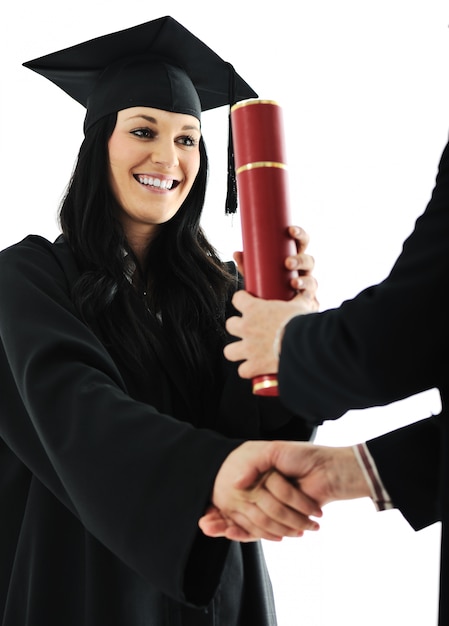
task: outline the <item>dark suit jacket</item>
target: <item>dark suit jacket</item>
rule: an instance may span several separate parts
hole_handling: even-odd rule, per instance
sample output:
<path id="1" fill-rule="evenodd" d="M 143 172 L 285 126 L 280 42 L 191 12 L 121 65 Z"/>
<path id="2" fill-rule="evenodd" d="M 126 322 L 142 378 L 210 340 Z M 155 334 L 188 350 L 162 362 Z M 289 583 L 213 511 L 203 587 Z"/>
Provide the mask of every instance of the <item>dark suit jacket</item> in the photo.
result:
<path id="1" fill-rule="evenodd" d="M 223 359 L 220 335 L 204 337 L 214 362 L 215 382 L 200 394 L 185 386 L 178 362 L 160 340 L 157 358 L 139 373 L 129 371 L 119 355 L 113 356 L 78 315 L 71 298 L 71 287 L 78 276 L 73 256 L 63 240 L 54 244 L 34 235 L 0 253 L 0 622 L 6 626 L 25 624 L 29 626 L 197 626 L 249 624 L 272 626 L 276 623 L 269 580 L 259 544 L 245 545 L 204 537 L 196 525 L 209 500 L 215 476 L 224 458 L 245 438 L 278 438 L 280 430 L 291 438 L 306 439 L 312 430 L 272 399 L 258 399 L 252 396 L 250 382 L 239 379 L 235 367 Z"/>
<path id="2" fill-rule="evenodd" d="M 338 418 L 348 410 L 386 404 L 432 388 L 439 388 L 443 406 L 441 415 L 369 443 L 373 455 L 380 468 L 381 475 L 399 508 L 417 529 L 438 519 L 443 521 L 442 590 L 449 586 L 449 552 L 446 537 L 449 512 L 449 425 L 448 421 L 449 367 L 449 150 L 447 145 L 441 159 L 436 185 L 426 210 L 417 222 L 389 276 L 379 285 L 370 287 L 335 309 L 293 319 L 287 326 L 282 346 L 279 376 L 281 397 L 286 406 L 299 412 L 316 426 L 325 420 Z M 442 597 L 440 605 L 440 624 L 449 624 L 449 602 L 446 595 L 446 603 Z"/>

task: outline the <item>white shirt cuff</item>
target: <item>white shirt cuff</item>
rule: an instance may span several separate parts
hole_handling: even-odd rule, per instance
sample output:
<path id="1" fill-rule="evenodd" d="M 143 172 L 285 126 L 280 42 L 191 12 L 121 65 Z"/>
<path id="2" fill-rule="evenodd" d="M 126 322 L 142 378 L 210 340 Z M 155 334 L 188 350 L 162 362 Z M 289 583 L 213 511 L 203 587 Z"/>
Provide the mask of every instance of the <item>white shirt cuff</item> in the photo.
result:
<path id="1" fill-rule="evenodd" d="M 378 471 L 374 460 L 366 444 L 367 443 L 360 443 L 353 446 L 354 453 L 364 474 L 366 480 L 369 486 L 371 493 L 371 497 L 378 512 L 394 508 L 394 505 L 387 491 L 384 486 Z"/>

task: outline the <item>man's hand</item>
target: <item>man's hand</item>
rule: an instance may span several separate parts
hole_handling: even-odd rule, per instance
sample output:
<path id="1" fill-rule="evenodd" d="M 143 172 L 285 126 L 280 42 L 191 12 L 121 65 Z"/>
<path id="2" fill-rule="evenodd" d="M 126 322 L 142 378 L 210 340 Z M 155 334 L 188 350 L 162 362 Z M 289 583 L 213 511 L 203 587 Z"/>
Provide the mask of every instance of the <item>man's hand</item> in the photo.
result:
<path id="1" fill-rule="evenodd" d="M 314 258 L 305 252 L 309 241 L 307 233 L 299 227 L 293 226 L 289 229 L 291 237 L 295 239 L 298 253 L 286 258 L 285 265 L 288 270 L 297 270 L 298 276 L 292 279 L 291 286 L 298 293 L 291 301 L 267 300 L 257 298 L 244 291 L 237 292 L 233 298 L 233 304 L 243 317 L 234 316 L 228 319 L 226 325 L 228 332 L 241 340 L 227 345 L 224 350 L 225 357 L 231 361 L 243 361 L 238 370 L 241 378 L 252 378 L 259 375 L 277 373 L 278 369 L 280 346 L 285 325 L 296 315 L 316 312 L 320 306 L 316 297 L 317 283 L 312 274 L 314 267 Z M 244 276 L 244 255 L 240 252 L 234 254 L 239 270 Z"/>
<path id="2" fill-rule="evenodd" d="M 230 334 L 241 339 L 224 346 L 224 356 L 231 361 L 244 361 L 238 368 L 239 375 L 243 378 L 252 378 L 259 375 L 277 373 L 279 364 L 279 355 L 284 327 L 295 315 L 313 312 L 315 305 L 305 294 L 299 294 L 289 301 L 271 300 L 265 300 L 255 297 L 244 291 L 239 291 L 234 294 L 232 302 L 236 309 L 242 313 L 242 317 L 229 317 L 226 323 L 226 328 Z"/>

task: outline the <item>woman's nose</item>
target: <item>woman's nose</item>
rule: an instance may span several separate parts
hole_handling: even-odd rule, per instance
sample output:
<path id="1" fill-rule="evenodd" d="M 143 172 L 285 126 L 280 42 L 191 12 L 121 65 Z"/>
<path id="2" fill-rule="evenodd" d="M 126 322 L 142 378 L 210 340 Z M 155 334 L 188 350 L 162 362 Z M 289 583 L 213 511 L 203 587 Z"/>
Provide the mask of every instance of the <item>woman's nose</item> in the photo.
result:
<path id="1" fill-rule="evenodd" d="M 157 142 L 157 144 L 154 144 L 152 152 L 151 157 L 152 162 L 163 166 L 169 168 L 176 166 L 179 162 L 175 146 L 170 142 Z"/>

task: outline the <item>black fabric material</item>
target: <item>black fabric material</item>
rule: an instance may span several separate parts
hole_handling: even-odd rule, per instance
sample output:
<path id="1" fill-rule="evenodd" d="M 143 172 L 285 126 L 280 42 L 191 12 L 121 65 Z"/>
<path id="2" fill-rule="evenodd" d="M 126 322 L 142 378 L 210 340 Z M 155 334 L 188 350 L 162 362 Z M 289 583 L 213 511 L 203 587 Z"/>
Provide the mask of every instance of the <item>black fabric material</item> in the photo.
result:
<path id="1" fill-rule="evenodd" d="M 449 302 L 449 149 L 447 145 L 441 159 L 435 188 L 425 212 L 418 220 L 389 276 L 377 286 L 370 287 L 337 309 L 295 318 L 287 326 L 282 345 L 279 379 L 281 397 L 286 406 L 300 413 L 312 424 L 338 418 L 348 410 L 386 404 L 432 388 L 439 389 L 442 401 L 442 414 L 418 426 L 413 425 L 369 443 L 374 458 L 381 468 L 381 475 L 405 517 L 417 528 L 441 520 L 443 524 L 440 626 L 449 624 L 449 598 L 444 592 L 449 583 L 447 568 L 449 561 L 447 526 L 449 514 L 449 432 L 447 402 L 449 387 L 449 326 L 448 322 Z"/>
<path id="2" fill-rule="evenodd" d="M 98 80 L 87 101 L 87 112 L 84 127 L 85 131 L 99 119 L 107 114 L 131 107 L 142 106 L 155 108 L 171 112 L 192 115 L 201 121 L 201 102 L 192 82 L 186 73 L 181 69 L 167 63 L 144 56 L 124 59 L 107 67 Z"/>
<path id="3" fill-rule="evenodd" d="M 166 16 L 140 25 L 96 38 L 24 63 L 24 66 L 47 78 L 88 109 L 85 125 L 85 130 L 99 119 L 109 113 L 134 106 L 147 106 L 182 113 L 189 113 L 199 117 L 198 101 L 192 92 L 192 84 L 199 97 L 200 110 L 204 111 L 257 96 L 256 92 L 236 73 L 233 67 L 172 17 Z M 164 67 L 173 66 L 166 75 L 159 71 L 155 73 L 151 67 L 151 59 L 155 59 L 160 69 L 160 59 L 165 61 Z M 234 90 L 230 94 L 230 80 Z M 176 68 L 183 68 L 181 74 Z"/>
<path id="4" fill-rule="evenodd" d="M 440 482 L 438 478 L 440 474 L 442 437 L 440 416 L 422 420 L 411 425 L 396 430 L 367 442 L 368 447 L 376 463 L 384 484 L 396 507 L 404 511 L 410 524 L 416 531 L 441 519 Z"/>
<path id="5" fill-rule="evenodd" d="M 274 412 L 283 430 L 291 422 L 293 431 L 305 438 L 312 431 L 279 404 L 266 408 L 263 399 L 252 396 L 249 382 L 240 379 L 213 344 L 220 375 L 195 415 L 190 407 L 198 404 L 177 386 L 182 374 L 169 354 L 138 377 L 127 370 L 116 354 L 114 359 L 94 334 L 78 317 L 69 293 L 78 273 L 70 251 L 62 239 L 54 244 L 32 235 L 20 243 L 0 253 L 0 509 L 0 613 L 2 626 L 102 626 L 243 626 L 242 615 L 257 614 L 258 626 L 276 625 L 270 583 L 259 544 L 244 545 L 206 538 L 198 531 L 197 522 L 208 503 L 215 476 L 225 457 L 246 437 L 276 437 Z M 263 431 L 267 412 L 271 415 L 269 432 Z"/>

